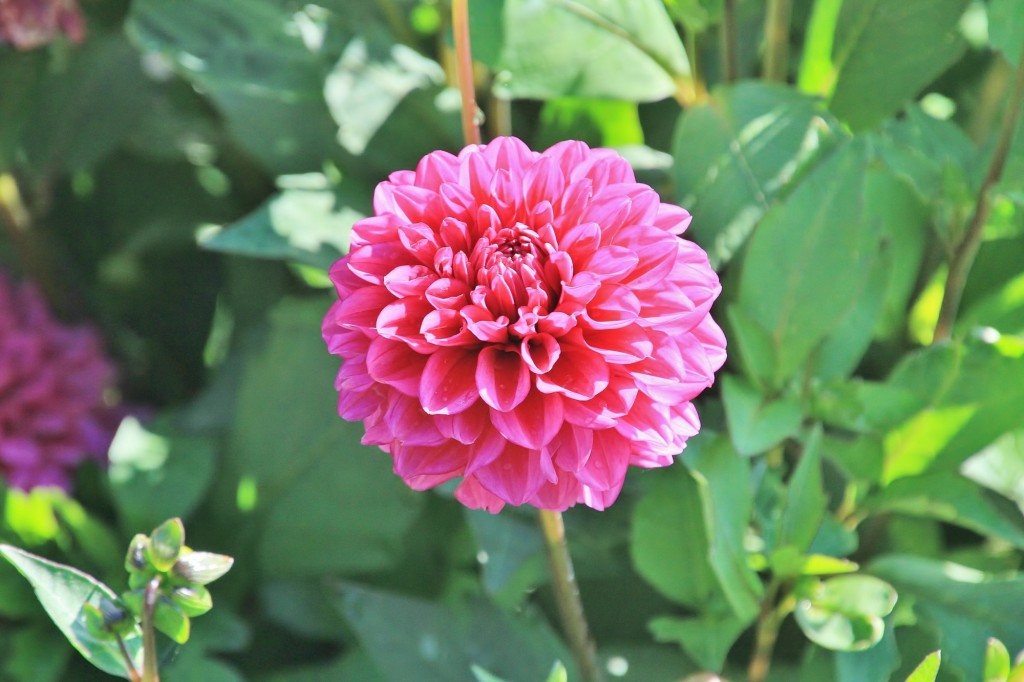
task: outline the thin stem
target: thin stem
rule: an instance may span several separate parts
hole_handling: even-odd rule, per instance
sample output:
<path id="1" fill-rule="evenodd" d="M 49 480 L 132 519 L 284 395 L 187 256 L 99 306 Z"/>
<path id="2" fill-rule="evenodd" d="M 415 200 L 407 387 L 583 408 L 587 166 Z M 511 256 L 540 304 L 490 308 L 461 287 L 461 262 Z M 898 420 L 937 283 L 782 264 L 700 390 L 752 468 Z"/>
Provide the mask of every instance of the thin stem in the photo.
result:
<path id="1" fill-rule="evenodd" d="M 975 208 L 965 234 L 954 251 L 949 268 L 933 342 L 945 341 L 951 337 L 966 281 L 980 246 L 985 226 L 991 210 L 990 190 L 1000 180 L 1013 138 L 1024 97 L 1024 52 L 1021 58 L 1017 66 L 1012 92 L 1006 113 L 1003 118 L 997 145 L 983 182 L 979 190 Z"/>
<path id="2" fill-rule="evenodd" d="M 456 55 L 456 72 L 461 95 L 463 136 L 466 144 L 481 144 L 480 130 L 477 121 L 477 108 L 473 75 L 469 25 L 468 0 L 452 0 L 452 19 L 454 40 Z"/>
<path id="3" fill-rule="evenodd" d="M 791 0 L 768 0 L 765 22 L 765 50 L 763 68 L 763 75 L 766 80 L 783 82 L 787 79 L 788 65 L 789 39 L 789 28 L 791 9 Z"/>
<path id="4" fill-rule="evenodd" d="M 560 512 L 554 512 L 541 509 L 539 514 L 540 525 L 544 539 L 553 588 L 564 631 L 569 641 L 571 651 L 578 665 L 582 682 L 603 682 L 604 678 L 597 659 L 595 646 L 590 636 L 575 578 L 571 557 L 568 550 L 562 516 Z"/>
<path id="5" fill-rule="evenodd" d="M 142 682 L 141 676 L 135 667 L 132 657 L 121 635 L 117 633 L 116 640 L 121 654 L 124 659 L 130 682 Z"/>
<path id="6" fill-rule="evenodd" d="M 724 69 L 724 77 L 726 82 L 735 82 L 738 78 L 738 54 L 736 12 L 736 0 L 724 0 L 722 30 L 722 45 Z"/>
<path id="7" fill-rule="evenodd" d="M 780 583 L 773 581 L 770 585 L 762 602 L 760 613 L 758 617 L 755 636 L 755 649 L 748 667 L 748 682 L 764 682 L 768 675 L 780 625 L 785 618 L 793 609 L 795 605 L 795 600 L 791 595 L 787 595 L 782 601 L 776 604 L 781 587 Z"/>
<path id="8" fill-rule="evenodd" d="M 145 589 L 142 619 L 143 637 L 143 673 L 142 682 L 159 682 L 159 677 L 157 661 L 157 651 L 154 624 L 155 607 L 159 595 L 160 577 L 158 576 L 151 579 L 147 584 Z"/>
<path id="9" fill-rule="evenodd" d="M 693 100 L 688 104 L 700 104 L 706 102 L 708 98 L 706 84 L 701 75 L 703 66 L 699 52 L 701 33 L 691 30 L 688 26 L 684 26 L 685 45 L 691 72 L 691 85 L 693 93 Z M 681 89 L 677 88 L 676 98 L 683 107 L 688 106 Z"/>

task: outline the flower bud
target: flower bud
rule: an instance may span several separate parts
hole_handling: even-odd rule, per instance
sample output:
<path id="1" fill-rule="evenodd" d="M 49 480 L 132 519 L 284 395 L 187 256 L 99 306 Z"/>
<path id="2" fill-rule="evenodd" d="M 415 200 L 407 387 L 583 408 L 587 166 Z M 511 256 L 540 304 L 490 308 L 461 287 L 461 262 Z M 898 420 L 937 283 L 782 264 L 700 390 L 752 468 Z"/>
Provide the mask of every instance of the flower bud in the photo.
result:
<path id="1" fill-rule="evenodd" d="M 149 566 L 146 556 L 148 547 L 150 542 L 147 536 L 141 533 L 135 535 L 129 546 L 125 560 L 125 568 L 129 573 L 133 574 L 145 571 Z"/>
<path id="2" fill-rule="evenodd" d="M 190 586 L 180 587 L 174 589 L 170 596 L 171 600 L 186 616 L 193 617 L 202 615 L 206 613 L 211 609 L 213 604 L 211 595 L 207 589 L 200 585 L 194 585 Z"/>
<path id="3" fill-rule="evenodd" d="M 158 631 L 163 633 L 179 644 L 183 644 L 188 641 L 190 634 L 190 618 L 165 598 L 160 598 L 156 605 L 154 616 L 154 625 Z"/>
<path id="4" fill-rule="evenodd" d="M 184 551 L 173 566 L 172 573 L 193 585 L 206 585 L 218 579 L 229 571 L 235 559 L 229 556 L 207 552 Z"/>
<path id="5" fill-rule="evenodd" d="M 156 528 L 151 535 L 147 553 L 148 558 L 157 571 L 164 572 L 170 570 L 178 559 L 184 546 L 185 531 L 182 522 L 179 518 L 174 518 L 165 522 Z"/>

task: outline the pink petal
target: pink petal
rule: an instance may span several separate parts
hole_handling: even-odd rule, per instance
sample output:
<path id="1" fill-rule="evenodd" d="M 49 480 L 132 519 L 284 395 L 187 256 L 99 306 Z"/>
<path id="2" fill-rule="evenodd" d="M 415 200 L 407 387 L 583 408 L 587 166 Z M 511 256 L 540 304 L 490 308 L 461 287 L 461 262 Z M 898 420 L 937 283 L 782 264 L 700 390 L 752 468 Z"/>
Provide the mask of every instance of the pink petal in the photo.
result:
<path id="1" fill-rule="evenodd" d="M 546 393 L 560 393 L 574 400 L 589 400 L 602 391 L 608 386 L 610 373 L 608 365 L 601 356 L 586 348 L 570 343 L 561 345 L 561 353 L 549 372 L 536 376 L 536 384 L 539 391 Z"/>
<path id="2" fill-rule="evenodd" d="M 442 348 L 430 356 L 426 364 L 420 386 L 420 400 L 427 414 L 454 414 L 466 410 L 477 400 L 478 396 L 475 380 L 477 352 L 460 348 Z"/>
<path id="3" fill-rule="evenodd" d="M 534 374 L 542 374 L 550 370 L 560 356 L 561 348 L 557 340 L 551 335 L 544 333 L 527 335 L 521 342 L 520 351 L 523 361 Z"/>
<path id="4" fill-rule="evenodd" d="M 381 310 L 375 322 L 377 333 L 384 337 L 403 341 L 416 351 L 426 353 L 430 352 L 435 348 L 425 340 L 420 330 L 425 316 L 434 309 L 423 299 L 404 298 L 387 305 Z"/>
<path id="5" fill-rule="evenodd" d="M 464 411 L 451 415 L 434 415 L 435 423 L 439 431 L 446 437 L 467 445 L 475 443 L 486 431 L 494 431 L 490 423 L 489 408 L 484 402 L 478 401 Z"/>
<path id="6" fill-rule="evenodd" d="M 431 269 L 421 264 L 415 265 L 403 265 L 396 268 L 384 277 L 384 286 L 397 298 L 422 296 L 427 289 L 438 278 Z"/>
<path id="7" fill-rule="evenodd" d="M 635 322 L 640 312 L 641 304 L 636 295 L 626 287 L 612 284 L 605 284 L 589 304 L 582 316 L 585 321 L 585 327 L 592 329 L 614 329 L 624 327 Z"/>
<path id="8" fill-rule="evenodd" d="M 415 397 L 419 396 L 419 387 L 428 356 L 415 352 L 404 343 L 382 337 L 378 337 L 371 342 L 366 358 L 366 366 L 370 377 L 379 382 L 393 387 L 405 395 Z"/>
<path id="9" fill-rule="evenodd" d="M 491 407 L 502 412 L 507 412 L 518 406 L 526 397 L 530 388 L 530 372 L 522 357 L 516 351 L 505 351 L 496 346 L 488 346 L 480 352 L 476 369 L 476 382 L 481 398 Z"/>
<path id="10" fill-rule="evenodd" d="M 590 456 L 582 469 L 576 474 L 579 481 L 590 488 L 602 491 L 621 487 L 628 467 L 631 451 L 630 441 L 611 430 L 595 432 Z"/>
<path id="11" fill-rule="evenodd" d="M 472 333 L 467 329 L 464 320 L 457 311 L 449 309 L 431 310 L 423 319 L 420 331 L 426 341 L 431 344 L 438 346 L 463 346 L 475 344 L 476 340 Z"/>
<path id="12" fill-rule="evenodd" d="M 474 475 L 481 485 L 498 497 L 513 505 L 521 505 L 534 495 L 544 482 L 545 478 L 541 461 L 542 455 L 539 451 L 529 449 L 509 443 L 500 457 L 493 462 L 476 470 Z"/>
<path id="13" fill-rule="evenodd" d="M 503 412 L 491 409 L 491 422 L 504 436 L 514 443 L 530 449 L 539 449 L 548 443 L 558 431 L 563 421 L 563 401 L 561 396 L 545 394 L 538 391 L 530 391 L 526 399 L 511 411 Z"/>
<path id="14" fill-rule="evenodd" d="M 461 472 L 465 462 L 466 451 L 464 446 L 453 446 L 449 444 L 442 446 L 427 446 L 406 444 L 400 442 L 393 445 L 391 453 L 394 459 L 394 467 L 395 473 L 404 478 L 426 475 L 440 475 L 455 472 Z"/>
<path id="15" fill-rule="evenodd" d="M 631 325 L 620 329 L 600 330 L 584 330 L 582 334 L 583 342 L 591 349 L 603 356 L 606 362 L 614 364 L 627 364 L 637 362 L 649 356 L 653 351 L 653 344 L 644 330 L 637 325 Z"/>
<path id="16" fill-rule="evenodd" d="M 449 441 L 438 429 L 434 422 L 433 416 L 424 412 L 418 400 L 404 395 L 393 395 L 383 417 L 389 425 L 394 438 L 400 443 L 405 445 L 428 446 L 439 446 Z"/>
<path id="17" fill-rule="evenodd" d="M 505 505 L 505 501 L 495 495 L 485 488 L 472 476 L 466 476 L 456 489 L 454 494 L 457 500 L 465 506 L 471 509 L 483 509 L 493 514 L 499 513 Z"/>

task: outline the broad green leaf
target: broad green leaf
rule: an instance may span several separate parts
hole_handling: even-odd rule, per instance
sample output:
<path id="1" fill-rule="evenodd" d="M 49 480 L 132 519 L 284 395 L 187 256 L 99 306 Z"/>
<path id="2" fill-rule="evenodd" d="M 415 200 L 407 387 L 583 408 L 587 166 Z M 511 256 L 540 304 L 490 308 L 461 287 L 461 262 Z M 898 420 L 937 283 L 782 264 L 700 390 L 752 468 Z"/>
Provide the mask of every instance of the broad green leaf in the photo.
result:
<path id="1" fill-rule="evenodd" d="M 724 437 L 706 433 L 695 439 L 691 439 L 681 457 L 697 482 L 709 546 L 709 556 L 712 569 L 729 604 L 739 620 L 750 623 L 756 615 L 763 589 L 761 582 L 748 564 L 744 542 L 752 511 L 752 495 L 748 460 L 740 456 Z"/>
<path id="2" fill-rule="evenodd" d="M 109 450 L 109 477 L 113 496 L 123 527 L 130 529 L 150 529 L 169 517 L 187 517 L 199 502 L 212 480 L 217 459 L 214 444 L 209 439 L 176 434 L 167 424 L 156 422 L 143 426 L 136 418 L 128 418 L 122 421 Z"/>
<path id="3" fill-rule="evenodd" d="M 259 557 L 265 573 L 275 577 L 307 576 L 341 572 L 365 572 L 383 569 L 398 557 L 405 533 L 424 503 L 424 496 L 407 488 L 391 471 L 390 457 L 377 449 L 359 445 L 363 425 L 346 423 L 337 416 L 333 380 L 338 362 L 324 350 L 318 328 L 329 303 L 318 299 L 305 303 L 287 301 L 272 314 L 272 330 L 263 352 L 251 359 L 238 393 L 235 426 L 228 445 L 228 465 L 232 481 L 247 481 L 255 498 L 255 509 L 261 514 Z"/>
<path id="4" fill-rule="evenodd" d="M 478 601 L 441 604 L 352 585 L 344 585 L 336 603 L 385 678 L 391 682 L 449 682 L 455 680 L 471 680 L 472 665 L 476 665 L 501 679 L 520 680 L 545 680 L 549 674 L 553 660 L 569 660 L 553 633 L 534 617 L 527 615 L 511 616 L 488 602 Z M 570 679 L 578 678 L 570 669 Z"/>
<path id="5" fill-rule="evenodd" d="M 787 396 L 771 399 L 765 397 L 741 378 L 727 374 L 722 380 L 722 396 L 728 422 L 730 437 L 739 454 L 750 456 L 766 451 L 786 438 L 793 436 L 799 428 L 803 415 L 802 406 L 798 400 Z"/>
<path id="6" fill-rule="evenodd" d="M 1024 603 L 1024 577 L 1018 574 L 996 576 L 955 564 L 907 555 L 888 555 L 878 559 L 867 566 L 870 572 L 890 582 L 904 595 L 914 600 L 914 612 L 923 623 L 937 631 L 946 662 L 972 679 L 983 669 L 985 644 L 991 636 L 998 638 L 1012 651 L 1024 650 L 1024 623 L 1011 605 Z"/>
<path id="7" fill-rule="evenodd" d="M 125 662 L 115 640 L 100 640 L 91 635 L 86 628 L 82 608 L 85 603 L 98 607 L 102 597 L 117 599 L 112 590 L 92 577 L 74 568 L 50 561 L 8 545 L 0 545 L 0 552 L 32 585 L 43 608 L 71 644 L 91 663 L 108 674 L 129 678 Z M 141 670 L 141 629 L 136 627 L 123 639 L 136 667 Z"/>
<path id="8" fill-rule="evenodd" d="M 496 91 L 509 98 L 552 99 L 564 96 L 597 97 L 641 102 L 658 100 L 671 96 L 690 79 L 689 66 L 683 46 L 661 0 L 504 0 L 504 44 L 498 63 Z"/>
<path id="9" fill-rule="evenodd" d="M 992 46 L 1002 52 L 1009 63 L 1013 65 L 1017 64 L 1024 49 L 1024 3 L 1020 0 L 992 0 L 988 10 L 988 21 L 989 35 Z"/>
<path id="10" fill-rule="evenodd" d="M 323 174 L 313 173 L 300 176 L 283 176 L 277 180 L 282 190 L 254 211 L 229 227 L 208 231 L 200 235 L 200 246 L 211 250 L 253 257 L 292 260 L 326 270 L 347 251 L 350 231 L 353 224 L 366 214 L 353 206 L 364 203 L 355 195 L 357 189 L 332 188 Z"/>
<path id="11" fill-rule="evenodd" d="M 633 563 L 638 573 L 661 593 L 674 601 L 692 608 L 700 608 L 710 600 L 717 588 L 717 579 L 709 560 L 709 520 L 705 518 L 705 508 L 706 484 L 702 484 L 683 467 L 672 467 L 657 473 L 648 490 L 635 507 L 631 536 L 630 550 Z"/>
<path id="12" fill-rule="evenodd" d="M 412 91 L 435 87 L 444 83 L 445 75 L 440 65 L 405 45 L 394 43 L 376 34 L 354 37 L 346 46 L 340 58 L 327 77 L 324 87 L 324 96 L 332 116 L 339 126 L 338 141 L 349 152 L 356 155 L 362 154 L 379 130 L 401 101 Z"/>
<path id="13" fill-rule="evenodd" d="M 817 576 L 840 574 L 855 572 L 859 568 L 858 564 L 848 560 L 820 554 L 803 555 L 792 545 L 787 545 L 774 552 L 768 562 L 773 574 L 784 577 Z"/>
<path id="14" fill-rule="evenodd" d="M 883 483 L 888 483 L 901 477 L 919 474 L 927 470 L 936 457 L 953 439 L 976 413 L 977 409 L 974 405 L 961 405 L 942 408 L 927 408 L 887 435 L 884 442 L 885 458 L 882 476 Z"/>
<path id="15" fill-rule="evenodd" d="M 1017 503 L 1018 507 L 1024 512 L 1024 432 L 1018 430 L 1004 436 L 994 443 L 969 459 L 961 466 L 960 472 L 963 476 L 1003 495 Z"/>
<path id="16" fill-rule="evenodd" d="M 935 682 L 939 670 L 941 659 L 941 651 L 936 651 L 927 656 L 918 666 L 907 679 L 906 682 Z"/>
<path id="17" fill-rule="evenodd" d="M 834 113 L 857 131 L 873 127 L 902 106 L 939 75 L 960 56 L 966 46 L 957 29 L 957 23 L 967 4 L 967 0 L 844 0 L 837 23 L 833 49 L 833 59 L 836 76 L 829 106 Z"/>
<path id="18" fill-rule="evenodd" d="M 545 148 L 564 139 L 575 139 L 584 141 L 592 147 L 617 147 L 627 145 L 643 145 L 644 139 L 637 103 L 604 99 L 571 98 L 567 97 L 548 101 L 541 110 L 540 125 L 536 143 L 536 148 Z"/>
<path id="19" fill-rule="evenodd" d="M 866 650 L 853 652 L 839 651 L 834 654 L 837 682 L 890 682 L 892 673 L 900 666 L 900 654 L 893 631 L 892 617 L 885 619 L 885 631 L 879 643 Z"/>
<path id="20" fill-rule="evenodd" d="M 817 533 L 828 505 L 828 499 L 823 488 L 821 464 L 821 431 L 820 427 L 813 430 L 805 440 L 800 460 L 787 484 L 787 496 L 782 512 L 778 542 L 780 547 L 791 546 L 803 553 L 809 548 Z"/>
<path id="21" fill-rule="evenodd" d="M 688 109 L 679 119 L 673 141 L 675 191 L 678 202 L 695 215 L 691 231 L 707 250 L 714 265 L 727 263 L 741 247 L 778 197 L 787 191 L 791 182 L 825 149 L 832 145 L 839 134 L 837 126 L 820 101 L 780 85 L 750 82 L 716 89 L 710 103 Z"/>
<path id="22" fill-rule="evenodd" d="M 867 145 L 853 141 L 815 168 L 788 197 L 769 212 L 749 241 L 740 278 L 737 306 L 768 331 L 778 362 L 767 382 L 776 387 L 795 374 L 825 337 L 839 326 L 861 297 L 866 283 L 863 274 L 876 263 L 880 241 L 878 225 L 865 207 L 865 187 L 869 162 Z M 837 224 L 846 225 L 845 230 L 834 229 Z"/>
<path id="23" fill-rule="evenodd" d="M 987 645 L 985 655 L 983 678 L 983 682 L 1006 682 L 1011 669 L 1011 662 L 1010 655 L 1004 644 L 996 638 L 989 638 Z"/>
<path id="24" fill-rule="evenodd" d="M 666 0 L 666 5 L 670 13 L 677 21 L 681 22 L 689 29 L 697 33 L 703 32 L 711 26 L 721 21 L 723 10 L 723 0 Z"/>
<path id="25" fill-rule="evenodd" d="M 721 671 L 728 653 L 738 637 L 747 629 L 748 623 L 737 619 L 735 615 L 725 610 L 703 612 L 699 617 L 684 618 L 671 616 L 664 616 L 653 619 L 649 624 L 649 628 L 656 641 L 678 643 L 703 669 L 711 671 Z"/>
<path id="26" fill-rule="evenodd" d="M 132 4 L 127 30 L 145 51 L 158 53 L 170 60 L 176 70 L 189 81 L 202 89 L 226 118 L 228 129 L 247 150 L 274 174 L 306 172 L 319 169 L 337 132 L 322 94 L 326 68 L 314 50 L 315 43 L 307 44 L 299 26 L 304 12 L 292 12 L 270 0 L 143 0 Z"/>
<path id="27" fill-rule="evenodd" d="M 482 569 L 483 584 L 488 593 L 496 597 L 508 590 L 515 590 L 519 593 L 507 595 L 514 603 L 519 602 L 529 590 L 546 579 L 547 572 L 542 541 L 535 523 L 530 523 L 509 513 L 494 515 L 482 510 L 466 510 L 465 515 L 479 550 L 477 557 Z"/>
<path id="28" fill-rule="evenodd" d="M 774 376 L 777 363 L 777 352 L 772 338 L 767 329 L 742 308 L 736 305 L 731 305 L 725 310 L 731 331 L 728 336 L 737 349 L 732 352 L 731 360 L 741 365 L 745 375 L 749 378 L 761 389 L 765 391 L 774 390 L 768 385 Z"/>
<path id="29" fill-rule="evenodd" d="M 808 638 L 824 648 L 839 651 L 861 651 L 876 645 L 882 638 L 885 628 L 883 619 L 891 613 L 898 597 L 891 585 L 871 576 L 861 575 L 848 575 L 815 582 L 801 594 L 794 613 L 797 622 Z"/>
<path id="30" fill-rule="evenodd" d="M 954 472 L 946 471 L 934 471 L 893 481 L 873 496 L 864 501 L 861 509 L 874 514 L 895 512 L 938 519 L 973 530 L 989 537 L 997 537 L 1011 543 L 1018 548 L 1024 548 L 1024 522 L 1010 520 L 989 498 L 980 486 Z"/>

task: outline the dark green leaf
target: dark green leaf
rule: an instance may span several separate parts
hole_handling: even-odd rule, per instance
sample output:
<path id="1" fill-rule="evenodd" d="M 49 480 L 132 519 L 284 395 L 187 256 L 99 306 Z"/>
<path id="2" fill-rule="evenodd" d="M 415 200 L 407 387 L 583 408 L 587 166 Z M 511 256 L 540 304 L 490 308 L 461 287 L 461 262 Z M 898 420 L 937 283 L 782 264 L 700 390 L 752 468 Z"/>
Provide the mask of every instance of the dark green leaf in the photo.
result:
<path id="1" fill-rule="evenodd" d="M 764 83 L 743 83 L 717 89 L 710 103 L 688 109 L 680 119 L 674 135 L 676 199 L 694 214 L 693 233 L 708 251 L 713 264 L 724 264 L 739 250 L 778 196 L 784 193 L 795 177 L 824 149 L 832 145 L 838 133 L 833 119 L 826 113 L 820 100 L 796 92 L 783 86 Z"/>
<path id="2" fill-rule="evenodd" d="M 821 465 L 821 428 L 816 428 L 805 440 L 800 460 L 787 484 L 787 495 L 782 514 L 779 538 L 779 547 L 792 546 L 802 553 L 808 549 L 817 534 L 823 518 L 827 512 L 828 500 L 823 488 Z"/>
<path id="3" fill-rule="evenodd" d="M 885 631 L 878 644 L 866 650 L 853 652 L 841 651 L 835 653 L 835 658 L 837 682 L 890 682 L 892 673 L 900 666 L 900 654 L 893 631 L 892 617 L 885 620 Z"/>
<path id="4" fill-rule="evenodd" d="M 484 589 L 492 595 L 497 595 L 509 589 L 518 589 L 519 594 L 507 595 L 515 602 L 524 597 L 527 590 L 544 581 L 547 574 L 542 541 L 535 523 L 528 523 L 512 514 L 493 515 L 482 510 L 466 510 L 465 514 L 480 553 L 477 558 L 482 567 Z"/>
<path id="5" fill-rule="evenodd" d="M 504 46 L 499 61 L 497 90 L 510 98 L 552 99 L 564 96 L 597 97 L 643 102 L 662 99 L 676 92 L 680 82 L 689 79 L 689 67 L 683 46 L 662 2 L 656 0 L 504 0 Z"/>
<path id="6" fill-rule="evenodd" d="M 40 602 L 50 617 L 72 645 L 92 664 L 111 675 L 128 678 L 125 662 L 115 641 L 98 639 L 90 634 L 86 627 L 82 607 L 86 602 L 99 608 L 101 598 L 116 599 L 114 592 L 92 577 L 73 568 L 44 559 L 9 545 L 0 545 L 0 552 L 32 585 Z M 129 634 L 123 638 L 137 668 L 141 666 L 141 630 L 137 627 Z"/>
<path id="7" fill-rule="evenodd" d="M 1024 3 L 1020 0 L 992 0 L 988 10 L 988 20 L 989 34 L 992 46 L 1002 52 L 1009 63 L 1015 65 L 1020 60 L 1022 51 L 1024 47 Z"/>
<path id="8" fill-rule="evenodd" d="M 702 613 L 700 617 L 683 618 L 667 616 L 656 618 L 648 625 L 656 641 L 679 643 L 683 648 L 703 669 L 711 671 L 721 671 L 728 653 L 738 637 L 746 630 L 748 623 L 737 619 L 735 615 L 726 609 L 718 612 L 710 611 Z"/>
<path id="9" fill-rule="evenodd" d="M 63 638 L 44 622 L 37 625 L 19 627 L 10 638 L 11 649 L 2 670 L 14 680 L 30 680 L 34 682 L 62 682 L 66 679 L 66 669 L 71 652 Z"/>
<path id="10" fill-rule="evenodd" d="M 722 395 L 729 427 L 730 438 L 739 453 L 748 456 L 764 452 L 797 432 L 803 416 L 802 406 L 798 400 L 786 396 L 776 399 L 768 399 L 740 378 L 728 375 L 722 378 Z"/>
<path id="11" fill-rule="evenodd" d="M 900 108 L 958 58 L 965 46 L 956 26 L 967 4 L 967 0 L 844 0 L 838 21 L 833 50 L 835 84 L 830 103 L 833 112 L 857 130 L 870 128 Z"/>

